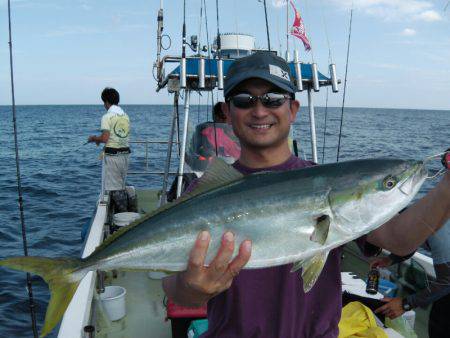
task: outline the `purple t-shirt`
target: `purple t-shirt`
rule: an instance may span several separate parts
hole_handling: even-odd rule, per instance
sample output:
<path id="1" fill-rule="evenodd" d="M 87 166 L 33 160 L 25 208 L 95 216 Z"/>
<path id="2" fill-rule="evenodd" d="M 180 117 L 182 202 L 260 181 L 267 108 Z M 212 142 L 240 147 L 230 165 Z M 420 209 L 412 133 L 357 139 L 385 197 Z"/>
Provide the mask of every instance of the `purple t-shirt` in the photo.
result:
<path id="1" fill-rule="evenodd" d="M 209 330 L 200 337 L 206 338 L 215 337 L 244 337 L 248 338 L 265 337 L 271 338 L 276 337 L 288 338 L 293 337 L 305 338 L 310 337 L 337 337 L 342 304 L 341 293 L 340 259 L 342 247 L 334 249 L 330 252 L 322 272 L 313 288 L 307 294 L 303 290 L 303 282 L 299 272 L 291 273 L 292 264 L 268 268 L 243 270 L 234 279 L 231 287 L 210 300 L 207 307 Z M 313 166 L 313 162 L 302 160 L 292 155 L 285 163 L 269 168 L 253 169 L 245 167 L 238 162 L 232 166 L 243 174 L 249 174 L 259 171 L 282 171 Z"/>

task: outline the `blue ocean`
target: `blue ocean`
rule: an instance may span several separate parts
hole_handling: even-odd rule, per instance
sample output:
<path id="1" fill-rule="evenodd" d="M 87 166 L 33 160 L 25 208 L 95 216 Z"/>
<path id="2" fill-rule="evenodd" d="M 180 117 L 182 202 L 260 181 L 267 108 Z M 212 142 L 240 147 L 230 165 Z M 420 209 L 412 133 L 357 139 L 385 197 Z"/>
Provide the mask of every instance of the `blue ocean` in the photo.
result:
<path id="1" fill-rule="evenodd" d="M 92 216 L 99 193 L 101 176 L 100 148 L 93 144 L 83 145 L 89 135 L 99 132 L 101 115 L 105 112 L 102 105 L 46 106 L 17 106 L 17 121 L 21 175 L 24 201 L 24 213 L 30 255 L 57 256 L 79 256 L 82 250 L 81 229 Z M 362 158 L 387 157 L 422 159 L 441 152 L 450 146 L 450 111 L 413 110 L 360 108 L 345 108 L 339 161 Z M 19 213 L 12 116 L 12 107 L 0 106 L 0 117 L 2 124 L 0 132 L 0 214 L 2 222 L 0 229 L 0 258 L 23 254 Z M 25 274 L 0 268 L 0 337 L 32 337 Z M 124 109 L 132 120 L 132 139 L 138 141 L 167 140 L 173 107 L 160 105 L 124 105 Z M 319 162 L 336 162 L 341 108 L 316 108 L 317 141 Z M 296 122 L 294 136 L 299 142 L 301 156 L 311 158 L 309 115 L 306 108 L 302 108 Z M 37 308 L 38 328 L 42 326 L 49 294 L 46 284 L 39 277 L 33 276 L 33 289 Z M 161 188 L 161 178 L 147 175 L 129 175 L 128 184 L 138 187 Z M 165 156 L 165 144 L 149 149 L 149 170 L 161 170 Z M 145 171 L 145 146 L 138 145 L 133 148 L 130 171 Z M 204 121 L 211 107 L 201 106 L 192 106 L 191 115 L 193 122 Z M 438 181 L 429 179 L 423 187 L 419 195 L 428 191 Z M 432 173 L 438 171 L 441 164 L 437 160 L 429 164 Z M 325 114 L 327 114 L 326 133 L 325 128 Z"/>

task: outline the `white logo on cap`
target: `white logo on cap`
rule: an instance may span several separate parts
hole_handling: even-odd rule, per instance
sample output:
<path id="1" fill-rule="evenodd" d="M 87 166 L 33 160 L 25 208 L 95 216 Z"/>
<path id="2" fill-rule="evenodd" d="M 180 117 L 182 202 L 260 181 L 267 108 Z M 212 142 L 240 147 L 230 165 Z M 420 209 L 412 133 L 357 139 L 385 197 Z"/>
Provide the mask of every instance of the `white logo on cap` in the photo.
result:
<path id="1" fill-rule="evenodd" d="M 288 81 L 290 81 L 288 72 L 285 71 L 280 68 L 279 66 L 269 64 L 269 70 L 270 74 L 284 79 Z"/>

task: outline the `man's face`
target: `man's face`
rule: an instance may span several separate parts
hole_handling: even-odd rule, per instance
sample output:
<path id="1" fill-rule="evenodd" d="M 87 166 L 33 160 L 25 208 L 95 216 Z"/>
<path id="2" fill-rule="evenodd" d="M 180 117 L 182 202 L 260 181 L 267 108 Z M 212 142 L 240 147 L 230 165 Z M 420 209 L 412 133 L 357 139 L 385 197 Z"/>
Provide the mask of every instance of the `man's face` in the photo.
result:
<path id="1" fill-rule="evenodd" d="M 299 106 L 299 101 L 288 99 L 280 107 L 274 108 L 268 108 L 263 106 L 259 99 L 253 107 L 246 109 L 235 107 L 232 101 L 222 106 L 233 128 L 235 134 L 239 139 L 242 147 L 258 150 L 267 149 L 271 148 L 276 149 L 288 142 L 288 137 L 291 123 L 294 122 Z M 280 90 L 269 82 L 259 79 L 250 79 L 240 84 L 234 92 L 235 94 L 242 93 L 247 93 L 255 96 L 259 96 L 271 92 L 275 92 L 280 93 Z"/>

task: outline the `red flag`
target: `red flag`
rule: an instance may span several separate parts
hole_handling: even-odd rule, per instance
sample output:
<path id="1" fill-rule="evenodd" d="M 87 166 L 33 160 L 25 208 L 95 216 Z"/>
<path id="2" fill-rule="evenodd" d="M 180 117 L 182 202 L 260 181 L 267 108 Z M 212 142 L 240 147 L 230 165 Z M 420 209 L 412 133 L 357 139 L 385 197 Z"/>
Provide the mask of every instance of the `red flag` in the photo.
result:
<path id="1" fill-rule="evenodd" d="M 290 34 L 300 39 L 303 43 L 306 51 L 310 50 L 311 48 L 310 43 L 306 35 L 304 24 L 299 12 L 296 9 L 293 2 L 291 0 L 290 3 L 293 9 L 295 14 L 295 18 L 291 29 Z"/>

